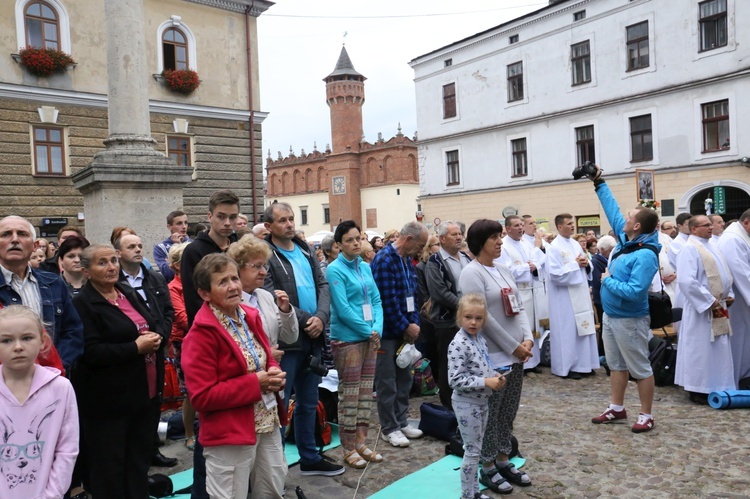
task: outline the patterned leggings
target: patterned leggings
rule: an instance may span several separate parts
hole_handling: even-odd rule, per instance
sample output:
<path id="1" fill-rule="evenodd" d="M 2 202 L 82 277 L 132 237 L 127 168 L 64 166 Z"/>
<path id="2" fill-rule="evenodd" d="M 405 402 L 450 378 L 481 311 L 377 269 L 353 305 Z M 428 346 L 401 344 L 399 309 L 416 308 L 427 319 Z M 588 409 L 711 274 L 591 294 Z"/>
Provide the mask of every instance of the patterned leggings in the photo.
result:
<path id="1" fill-rule="evenodd" d="M 514 363 L 512 372 L 506 376 L 507 383 L 503 389 L 491 394 L 489 400 L 489 423 L 482 443 L 481 462 L 486 463 L 493 462 L 498 453 L 508 454 L 512 451 L 511 438 L 513 431 L 513 423 L 519 407 L 523 382 L 523 363 Z"/>
<path id="2" fill-rule="evenodd" d="M 486 402 L 479 404 L 454 401 L 452 403 L 458 422 L 459 428 L 464 444 L 464 455 L 461 468 L 461 479 L 462 499 L 474 499 L 475 493 L 479 492 L 478 471 L 483 435 L 487 426 L 488 414 L 488 406 Z"/>
<path id="3" fill-rule="evenodd" d="M 333 358 L 339 377 L 339 400 L 338 411 L 339 433 L 343 449 L 345 453 L 365 444 L 373 403 L 373 382 L 375 370 L 376 354 L 370 341 L 352 342 L 342 342 L 333 340 L 331 344 Z"/>

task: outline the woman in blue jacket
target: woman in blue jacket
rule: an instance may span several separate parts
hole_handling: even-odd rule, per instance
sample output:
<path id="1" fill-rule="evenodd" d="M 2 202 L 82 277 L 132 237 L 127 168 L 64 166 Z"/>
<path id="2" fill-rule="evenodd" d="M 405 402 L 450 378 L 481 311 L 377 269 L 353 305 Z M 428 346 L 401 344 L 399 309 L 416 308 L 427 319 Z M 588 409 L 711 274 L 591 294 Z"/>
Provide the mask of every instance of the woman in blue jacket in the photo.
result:
<path id="1" fill-rule="evenodd" d="M 331 296 L 331 348 L 339 378 L 339 397 L 338 416 L 340 437 L 346 463 L 353 468 L 365 468 L 367 461 L 381 462 L 384 458 L 367 447 L 366 440 L 373 402 L 372 391 L 377 352 L 383 327 L 383 313 L 380 295 L 368 265 L 359 258 L 361 230 L 352 220 L 339 223 L 334 235 L 334 242 L 340 246 L 339 256 L 328 266 L 326 274 Z"/>

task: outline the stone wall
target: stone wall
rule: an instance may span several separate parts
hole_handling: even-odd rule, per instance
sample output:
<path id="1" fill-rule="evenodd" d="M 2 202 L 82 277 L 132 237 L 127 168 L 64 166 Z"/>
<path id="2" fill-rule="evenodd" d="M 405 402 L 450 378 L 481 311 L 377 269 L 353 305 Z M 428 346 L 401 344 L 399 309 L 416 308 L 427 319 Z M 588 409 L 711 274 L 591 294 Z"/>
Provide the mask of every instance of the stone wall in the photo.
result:
<path id="1" fill-rule="evenodd" d="M 41 225 L 43 217 L 68 218 L 71 224 L 83 227 L 83 223 L 77 220 L 78 213 L 83 212 L 83 198 L 73 186 L 70 176 L 89 164 L 95 153 L 104 147 L 102 142 L 108 135 L 106 108 L 58 104 L 53 106 L 59 111 L 56 126 L 64 127 L 66 131 L 67 176 L 61 177 L 45 177 L 33 176 L 30 128 L 32 124 L 42 124 L 37 109 L 44 104 L 24 100 L 0 99 L 0 194 L 4 202 L 0 206 L 0 216 L 14 214 L 26 217 L 37 227 Z M 196 170 L 193 182 L 184 189 L 184 208 L 191 223 L 203 221 L 207 212 L 208 198 L 213 191 L 226 188 L 234 189 L 241 198 L 242 211 L 252 219 L 250 153 L 248 122 L 156 114 L 151 114 L 152 135 L 157 142 L 157 150 L 166 151 L 166 133 L 174 133 L 173 120 L 182 118 L 188 121 L 188 134 L 192 135 Z M 255 133 L 257 209 L 260 214 L 263 206 L 263 186 L 261 147 L 261 125 L 255 124 Z M 164 217 L 170 211 L 179 207 L 164 206 Z"/>

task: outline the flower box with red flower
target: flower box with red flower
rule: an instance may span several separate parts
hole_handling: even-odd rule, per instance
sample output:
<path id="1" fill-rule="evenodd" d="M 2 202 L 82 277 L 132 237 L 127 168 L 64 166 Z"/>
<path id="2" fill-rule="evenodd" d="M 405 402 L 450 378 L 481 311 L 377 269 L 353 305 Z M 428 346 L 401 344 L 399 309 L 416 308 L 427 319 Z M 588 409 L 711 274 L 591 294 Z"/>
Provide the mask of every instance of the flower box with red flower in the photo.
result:
<path id="1" fill-rule="evenodd" d="M 49 48 L 27 47 L 20 50 L 18 60 L 26 69 L 30 73 L 39 77 L 48 77 L 58 72 L 62 72 L 77 64 L 70 55 L 60 50 Z"/>
<path id="2" fill-rule="evenodd" d="M 198 88 L 201 82 L 196 71 L 186 69 L 188 70 L 165 70 L 162 72 L 162 76 L 167 87 L 174 92 L 186 94 L 186 95 L 190 94 Z"/>

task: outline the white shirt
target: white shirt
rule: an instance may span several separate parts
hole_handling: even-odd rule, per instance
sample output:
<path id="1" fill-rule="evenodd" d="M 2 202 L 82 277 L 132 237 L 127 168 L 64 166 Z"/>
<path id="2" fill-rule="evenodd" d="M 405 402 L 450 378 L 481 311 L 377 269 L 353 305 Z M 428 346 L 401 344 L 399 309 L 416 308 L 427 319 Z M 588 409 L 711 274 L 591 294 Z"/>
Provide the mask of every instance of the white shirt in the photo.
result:
<path id="1" fill-rule="evenodd" d="M 135 289 L 149 306 L 147 297 L 143 288 L 143 280 L 144 276 L 142 268 L 139 268 L 139 272 L 135 277 L 126 272 L 124 272 L 129 285 Z"/>
<path id="2" fill-rule="evenodd" d="M 42 309 L 41 296 L 36 278 L 32 274 L 30 265 L 27 269 L 26 275 L 23 280 L 16 274 L 12 272 L 0 265 L 1 270 L 6 282 L 10 284 L 12 288 L 21 298 L 22 304 L 30 308 L 40 317 L 42 317 Z"/>

